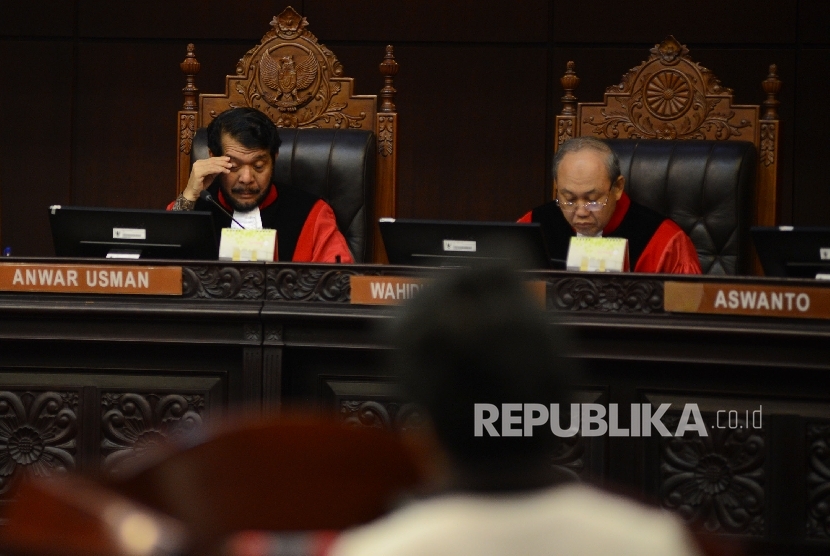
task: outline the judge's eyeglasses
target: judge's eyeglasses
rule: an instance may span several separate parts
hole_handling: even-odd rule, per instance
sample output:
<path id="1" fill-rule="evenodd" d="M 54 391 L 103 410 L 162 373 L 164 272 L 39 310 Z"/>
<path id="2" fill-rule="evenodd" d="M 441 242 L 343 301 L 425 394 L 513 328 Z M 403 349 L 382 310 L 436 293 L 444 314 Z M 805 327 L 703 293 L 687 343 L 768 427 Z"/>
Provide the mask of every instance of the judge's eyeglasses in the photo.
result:
<path id="1" fill-rule="evenodd" d="M 591 212 L 597 212 L 603 209 L 608 203 L 610 192 L 608 193 L 603 201 L 591 201 L 584 203 L 562 201 L 557 197 L 555 201 L 557 205 L 564 212 L 575 212 L 580 206 Z"/>

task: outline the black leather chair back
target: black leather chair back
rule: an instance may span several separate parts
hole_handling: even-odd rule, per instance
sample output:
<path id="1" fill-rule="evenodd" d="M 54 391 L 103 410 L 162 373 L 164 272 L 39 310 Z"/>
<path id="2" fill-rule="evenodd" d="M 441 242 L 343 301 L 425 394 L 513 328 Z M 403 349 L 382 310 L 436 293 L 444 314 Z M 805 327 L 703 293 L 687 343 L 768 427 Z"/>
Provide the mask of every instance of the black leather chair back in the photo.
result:
<path id="1" fill-rule="evenodd" d="M 626 140 L 607 140 L 620 160 L 621 171 L 626 181 L 626 191 L 633 200 L 670 218 L 683 228 L 696 246 L 702 269 L 705 274 L 724 275 L 749 274 L 749 255 L 750 241 L 749 234 L 756 163 L 756 149 L 752 143 L 740 141 L 666 140 Z"/>
<path id="2" fill-rule="evenodd" d="M 346 239 L 356 263 L 369 260 L 372 224 L 368 221 L 371 214 L 375 175 L 375 138 L 373 132 L 364 130 L 278 128 L 281 143 L 275 166 L 273 179 L 278 188 L 285 185 L 306 190 L 326 200 L 331 206 L 335 214 L 338 226 Z M 191 162 L 208 157 L 206 129 L 198 129 L 194 138 Z"/>

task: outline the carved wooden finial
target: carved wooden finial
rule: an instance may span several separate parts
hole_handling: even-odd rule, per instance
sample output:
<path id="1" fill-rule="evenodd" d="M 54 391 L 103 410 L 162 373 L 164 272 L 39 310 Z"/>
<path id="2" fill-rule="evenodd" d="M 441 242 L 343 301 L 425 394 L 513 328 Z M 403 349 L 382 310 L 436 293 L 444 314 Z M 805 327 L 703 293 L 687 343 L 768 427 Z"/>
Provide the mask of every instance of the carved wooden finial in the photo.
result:
<path id="1" fill-rule="evenodd" d="M 568 61 L 566 67 L 566 71 L 564 75 L 560 80 L 561 84 L 565 91 L 565 95 L 561 99 L 563 104 L 562 115 L 572 116 L 576 114 L 576 106 L 577 98 L 572 94 L 581 80 L 576 76 L 574 69 L 576 64 L 572 61 Z"/>
<path id="2" fill-rule="evenodd" d="M 379 66 L 380 72 L 384 77 L 384 86 L 380 93 L 382 99 L 382 103 L 380 109 L 381 112 L 396 112 L 394 101 L 396 90 L 393 86 L 393 77 L 397 74 L 399 67 L 394 57 L 392 45 L 387 45 L 383 62 Z"/>
<path id="3" fill-rule="evenodd" d="M 185 59 L 180 65 L 181 70 L 186 74 L 186 86 L 183 88 L 184 100 L 183 110 L 197 110 L 197 102 L 196 102 L 198 91 L 194 84 L 195 76 L 200 71 L 200 65 L 195 56 L 195 45 L 191 43 L 187 45 L 187 54 Z"/>
<path id="4" fill-rule="evenodd" d="M 769 73 L 767 77 L 762 83 L 762 87 L 767 94 L 767 98 L 762 104 L 764 107 L 764 112 L 761 119 L 766 120 L 778 120 L 777 106 L 781 103 L 775 98 L 781 87 L 781 82 L 777 74 L 777 66 L 773 63 L 769 68 Z"/>

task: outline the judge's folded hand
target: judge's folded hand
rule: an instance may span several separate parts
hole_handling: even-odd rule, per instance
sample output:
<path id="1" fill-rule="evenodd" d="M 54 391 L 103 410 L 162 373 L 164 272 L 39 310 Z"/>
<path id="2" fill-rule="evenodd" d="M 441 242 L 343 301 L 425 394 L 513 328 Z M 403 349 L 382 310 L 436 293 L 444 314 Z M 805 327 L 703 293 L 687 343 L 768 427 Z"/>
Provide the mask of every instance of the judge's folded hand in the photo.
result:
<path id="1" fill-rule="evenodd" d="M 210 186 L 217 175 L 229 173 L 231 166 L 230 157 L 226 156 L 221 156 L 198 160 L 194 162 L 186 188 L 182 193 L 185 198 L 191 201 L 197 200 L 202 190 Z"/>

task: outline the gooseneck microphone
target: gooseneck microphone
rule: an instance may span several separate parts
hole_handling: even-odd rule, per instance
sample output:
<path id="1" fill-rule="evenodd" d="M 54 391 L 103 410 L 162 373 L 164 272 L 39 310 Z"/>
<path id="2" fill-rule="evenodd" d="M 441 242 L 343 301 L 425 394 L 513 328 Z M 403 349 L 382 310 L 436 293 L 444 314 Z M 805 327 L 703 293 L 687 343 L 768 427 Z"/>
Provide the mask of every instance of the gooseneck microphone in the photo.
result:
<path id="1" fill-rule="evenodd" d="M 222 205 L 217 202 L 207 190 L 203 189 L 199 195 L 200 199 L 213 204 L 217 207 L 224 213 L 230 217 L 232 221 L 239 225 L 241 229 L 245 229 L 233 216 L 233 215 L 226 210 Z"/>

